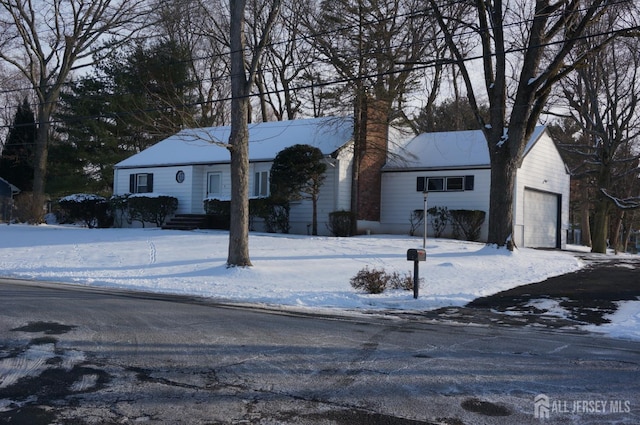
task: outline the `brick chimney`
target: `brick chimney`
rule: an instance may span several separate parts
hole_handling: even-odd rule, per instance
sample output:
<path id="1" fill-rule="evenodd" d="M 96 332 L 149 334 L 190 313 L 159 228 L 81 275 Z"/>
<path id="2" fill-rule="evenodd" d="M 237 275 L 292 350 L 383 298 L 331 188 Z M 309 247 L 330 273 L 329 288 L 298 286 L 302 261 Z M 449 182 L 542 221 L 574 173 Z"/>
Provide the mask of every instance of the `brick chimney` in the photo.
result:
<path id="1" fill-rule="evenodd" d="M 388 144 L 388 122 L 389 102 L 367 98 L 362 116 L 362 126 L 360 134 L 364 136 L 361 142 L 359 156 L 360 160 L 359 173 L 357 180 L 357 202 L 358 220 L 373 221 L 380 221 L 381 189 L 381 170 L 387 160 Z"/>

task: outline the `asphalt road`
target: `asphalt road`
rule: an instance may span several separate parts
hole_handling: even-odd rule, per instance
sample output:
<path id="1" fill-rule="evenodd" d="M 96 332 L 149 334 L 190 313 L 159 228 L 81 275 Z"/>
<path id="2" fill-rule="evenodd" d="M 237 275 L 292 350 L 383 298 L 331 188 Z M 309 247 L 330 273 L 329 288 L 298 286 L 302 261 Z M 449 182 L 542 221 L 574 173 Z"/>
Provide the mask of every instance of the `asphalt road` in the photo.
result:
<path id="1" fill-rule="evenodd" d="M 203 299 L 132 293 L 0 279 L 0 423 L 19 424 L 401 424 L 437 423 L 451 425 L 486 424 L 635 424 L 640 423 L 640 343 L 563 330 L 436 323 L 398 317 L 316 316 L 217 304 Z M 550 418 L 543 420 L 534 416 L 534 408 Z"/>

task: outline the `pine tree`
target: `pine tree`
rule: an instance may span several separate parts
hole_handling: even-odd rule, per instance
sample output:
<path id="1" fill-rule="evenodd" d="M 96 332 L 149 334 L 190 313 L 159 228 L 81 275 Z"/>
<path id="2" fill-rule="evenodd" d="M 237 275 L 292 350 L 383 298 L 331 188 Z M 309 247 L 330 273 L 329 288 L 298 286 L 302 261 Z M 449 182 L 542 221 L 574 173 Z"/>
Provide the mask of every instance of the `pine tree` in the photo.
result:
<path id="1" fill-rule="evenodd" d="M 19 106 L 0 157 L 0 176 L 24 192 L 32 191 L 33 185 L 34 169 L 33 165 L 36 133 L 36 128 L 34 114 L 26 98 Z"/>

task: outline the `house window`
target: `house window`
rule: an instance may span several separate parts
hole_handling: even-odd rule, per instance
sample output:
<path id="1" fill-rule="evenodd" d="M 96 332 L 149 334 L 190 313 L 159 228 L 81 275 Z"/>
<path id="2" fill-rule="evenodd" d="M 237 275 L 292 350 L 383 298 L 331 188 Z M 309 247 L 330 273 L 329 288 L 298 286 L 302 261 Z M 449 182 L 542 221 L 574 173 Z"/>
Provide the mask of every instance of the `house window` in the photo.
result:
<path id="1" fill-rule="evenodd" d="M 464 177 L 450 177 L 446 178 L 446 191 L 462 191 L 464 187 L 463 185 L 464 179 Z"/>
<path id="2" fill-rule="evenodd" d="M 474 178 L 473 174 L 468 176 L 433 177 L 417 177 L 416 191 L 420 192 L 424 192 L 426 186 L 426 190 L 430 192 L 457 191 L 469 191 L 474 190 Z"/>
<path id="3" fill-rule="evenodd" d="M 221 195 L 221 182 L 222 178 L 221 173 L 208 173 L 207 178 L 207 195 L 209 198 Z"/>
<path id="4" fill-rule="evenodd" d="M 427 181 L 427 190 L 430 191 L 443 191 L 444 189 L 444 178 L 428 178 Z"/>
<path id="5" fill-rule="evenodd" d="M 253 197 L 267 197 L 269 194 L 269 171 L 263 171 L 261 172 L 257 172 L 254 174 L 254 178 Z"/>
<path id="6" fill-rule="evenodd" d="M 136 174 L 130 174 L 130 193 L 149 193 L 153 191 L 153 173 L 140 173 Z"/>

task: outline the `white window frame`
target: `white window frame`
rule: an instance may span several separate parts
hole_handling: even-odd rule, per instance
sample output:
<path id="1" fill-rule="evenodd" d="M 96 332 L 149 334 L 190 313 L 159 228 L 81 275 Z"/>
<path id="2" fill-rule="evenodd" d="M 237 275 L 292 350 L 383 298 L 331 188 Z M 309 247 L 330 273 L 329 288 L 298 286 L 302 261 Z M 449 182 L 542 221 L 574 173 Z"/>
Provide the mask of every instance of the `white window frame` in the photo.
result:
<path id="1" fill-rule="evenodd" d="M 270 192 L 270 175 L 269 171 L 260 171 L 254 173 L 254 179 L 253 196 L 256 198 L 264 198 L 269 196 Z"/>

